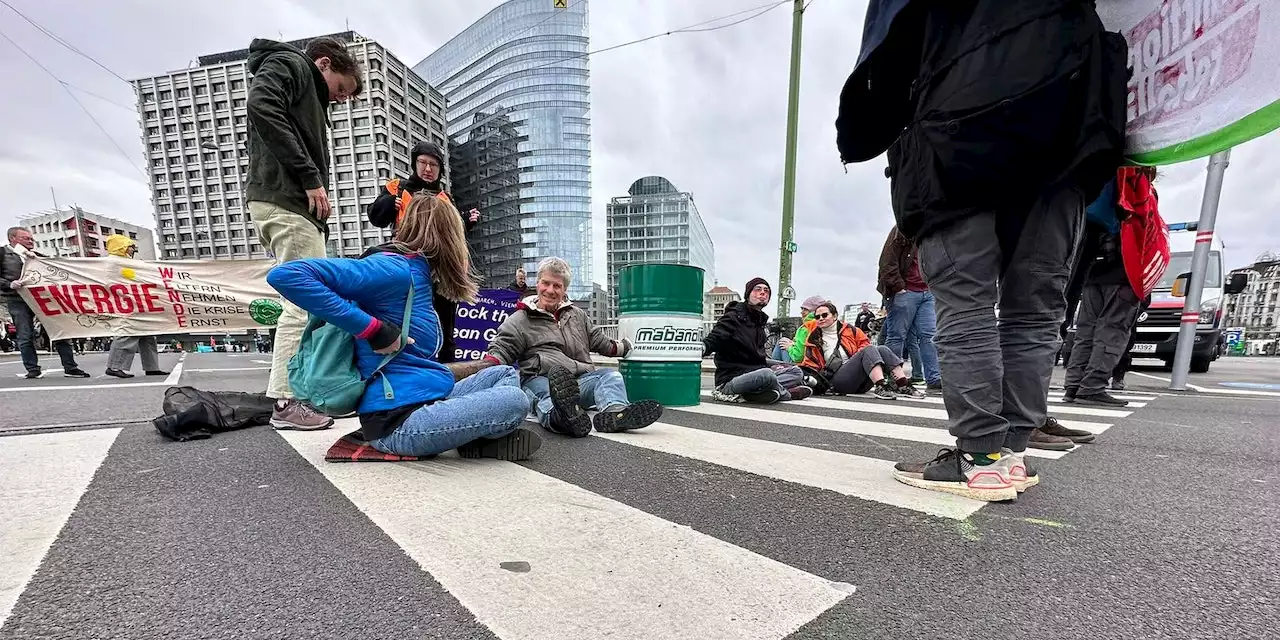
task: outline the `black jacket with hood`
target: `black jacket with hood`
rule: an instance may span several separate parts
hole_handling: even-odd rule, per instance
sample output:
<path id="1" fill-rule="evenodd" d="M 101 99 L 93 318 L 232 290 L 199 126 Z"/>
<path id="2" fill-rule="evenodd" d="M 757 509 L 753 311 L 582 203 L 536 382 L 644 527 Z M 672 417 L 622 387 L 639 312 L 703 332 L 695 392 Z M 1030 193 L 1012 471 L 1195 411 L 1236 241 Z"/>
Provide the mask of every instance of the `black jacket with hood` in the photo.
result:
<path id="1" fill-rule="evenodd" d="M 452 200 L 443 183 L 445 163 L 443 152 L 434 144 L 429 142 L 418 142 L 410 151 L 410 165 L 414 170 L 408 178 L 390 181 L 375 200 L 368 205 L 367 210 L 370 223 L 381 228 L 394 227 L 398 219 L 403 206 L 407 205 L 408 199 L 404 199 L 404 194 L 410 195 L 425 192 L 433 196 L 443 193 Z M 441 164 L 441 174 L 434 182 L 425 182 L 416 174 L 416 161 L 423 154 L 434 158 Z M 470 221 L 467 214 L 459 211 L 466 230 L 470 231 L 476 223 Z M 402 198 L 404 202 L 398 205 Z"/>
<path id="2" fill-rule="evenodd" d="M 1046 189 L 1058 185 L 1082 190 L 1084 203 L 1092 201 L 1122 161 L 1125 127 L 1127 45 L 1122 35 L 1105 31 L 1091 0 L 967 0 L 963 2 L 926 2 L 922 0 L 872 0 L 868 8 L 860 59 L 842 91 L 837 122 L 837 146 L 844 162 L 863 162 L 887 152 L 894 215 L 903 234 L 915 241 L 964 217 L 990 210 L 1026 211 Z"/>
<path id="3" fill-rule="evenodd" d="M 741 301 L 734 301 L 727 305 L 723 314 L 704 340 L 704 355 L 714 353 L 714 361 L 716 366 L 715 383 L 718 388 L 736 377 L 768 366 L 765 356 L 765 345 L 768 337 L 767 326 L 769 317 L 763 310 Z"/>
<path id="4" fill-rule="evenodd" d="M 249 48 L 248 69 L 253 75 L 249 85 L 247 103 L 249 167 L 246 185 L 246 201 L 265 201 L 309 218 L 327 237 L 328 226 L 309 212 L 307 190 L 322 187 L 327 189 L 330 163 L 327 138 L 329 90 L 322 74 L 313 61 L 301 50 L 291 45 L 264 39 L 254 39 Z"/>

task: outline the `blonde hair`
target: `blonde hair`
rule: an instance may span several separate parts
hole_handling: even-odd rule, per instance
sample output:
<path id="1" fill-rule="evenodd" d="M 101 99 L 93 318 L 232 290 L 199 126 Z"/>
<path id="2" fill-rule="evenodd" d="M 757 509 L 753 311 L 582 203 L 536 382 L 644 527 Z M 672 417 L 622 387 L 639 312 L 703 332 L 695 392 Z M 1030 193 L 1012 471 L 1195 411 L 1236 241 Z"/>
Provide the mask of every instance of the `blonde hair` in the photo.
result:
<path id="1" fill-rule="evenodd" d="M 457 209 L 446 199 L 423 194 L 412 198 L 396 230 L 393 245 L 407 253 L 421 253 L 426 257 L 430 266 L 437 293 L 454 302 L 475 302 L 479 290 L 478 278 L 472 268 L 464 227 Z"/>

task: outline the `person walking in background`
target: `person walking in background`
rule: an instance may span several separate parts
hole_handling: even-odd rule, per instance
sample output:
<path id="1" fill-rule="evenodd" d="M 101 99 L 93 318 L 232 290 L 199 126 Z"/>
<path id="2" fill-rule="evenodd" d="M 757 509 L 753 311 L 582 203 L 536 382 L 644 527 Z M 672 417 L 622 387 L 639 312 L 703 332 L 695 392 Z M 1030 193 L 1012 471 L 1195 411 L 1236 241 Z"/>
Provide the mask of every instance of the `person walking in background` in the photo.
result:
<path id="1" fill-rule="evenodd" d="M 311 40 L 303 52 L 290 44 L 256 38 L 249 47 L 248 70 L 253 74 L 247 97 L 249 171 L 245 189 L 248 210 L 264 247 L 278 264 L 293 260 L 324 257 L 331 206 L 327 191 L 329 173 L 328 104 L 342 102 L 362 92 L 363 75 L 355 59 L 341 42 L 328 37 Z M 325 428 L 333 421 L 296 399 L 288 384 L 288 363 L 296 351 L 308 318 L 305 311 L 286 300 L 275 330 L 275 348 L 266 394 L 276 401 L 272 422 L 282 427 L 306 430 Z"/>
<path id="2" fill-rule="evenodd" d="M 387 182 L 383 191 L 368 207 L 368 218 L 373 225 L 381 228 L 396 227 L 414 196 L 436 197 L 458 210 L 444 184 L 443 171 L 445 160 L 443 152 L 434 144 L 427 142 L 419 142 L 410 150 L 410 163 L 415 169 L 410 177 L 403 180 L 396 178 Z M 456 358 L 455 330 L 458 301 L 445 298 L 437 292 L 433 301 L 433 307 L 440 319 L 442 327 L 442 345 L 437 355 L 438 361 L 444 363 L 454 362 Z M 465 231 L 470 231 L 479 221 L 480 211 L 473 209 L 467 214 L 458 213 L 463 223 Z"/>
<path id="3" fill-rule="evenodd" d="M 936 302 L 938 356 L 943 379 L 942 393 L 956 445 L 927 462 L 904 461 L 895 465 L 894 479 L 909 485 L 988 501 L 1009 500 L 1041 480 L 1023 457 L 1031 432 L 1047 419 L 1047 396 L 1072 260 L 1085 209 L 1123 161 L 1128 51 L 1122 35 L 1106 32 L 1092 2 L 977 0 L 961 3 L 933 3 L 905 0 L 871 0 L 858 63 L 841 92 L 836 141 L 844 162 L 867 161 L 887 152 L 891 197 L 899 232 L 916 244 L 920 272 Z"/>
<path id="4" fill-rule="evenodd" d="M 885 241 L 879 261 L 879 273 L 877 289 L 886 299 L 889 312 L 885 322 L 885 339 L 883 344 L 891 349 L 898 358 L 914 356 L 913 350 L 918 351 L 918 356 L 912 359 L 912 376 L 923 379 L 929 390 L 941 390 L 942 385 L 937 352 L 934 342 L 936 327 L 935 300 L 920 272 L 918 253 L 914 244 L 894 226 Z"/>
<path id="5" fill-rule="evenodd" d="M 755 278 L 748 282 L 744 290 L 746 300 L 729 302 L 723 314 L 704 339 L 704 356 L 715 354 L 715 384 L 711 397 L 717 401 L 736 403 L 774 404 L 780 401 L 801 400 L 813 395 L 812 389 L 802 384 L 802 369 L 793 365 L 772 366 L 766 357 L 765 348 L 769 318 L 763 309 L 771 299 L 771 288 L 764 278 Z"/>
<path id="6" fill-rule="evenodd" d="M 361 259 L 311 259 L 288 262 L 270 270 L 267 281 L 287 298 L 318 317 L 354 335 L 356 366 L 367 381 L 388 354 L 397 354 L 379 371 L 395 392 L 388 397 L 382 384 L 367 384 L 359 405 L 359 440 L 384 453 L 407 456 L 429 456 L 456 449 L 461 457 L 527 460 L 542 443 L 538 434 L 518 428 L 529 408 L 514 367 L 473 367 L 476 363 L 444 365 L 433 357 L 440 340 L 440 326 L 432 307 L 433 289 L 440 288 L 448 299 L 475 301 L 478 289 L 460 220 L 451 204 L 432 198 L 420 198 L 408 205 L 392 243 Z M 401 337 L 410 289 L 414 295 L 405 339 Z"/>
<path id="7" fill-rule="evenodd" d="M 130 378 L 134 376 L 127 372 L 131 369 L 135 353 L 141 352 L 144 371 L 146 376 L 161 376 L 170 373 L 160 369 L 157 344 L 154 336 L 122 336 L 112 339 L 107 362 L 106 375 L 119 378 Z M 118 233 L 107 237 L 105 244 L 109 255 L 133 260 L 137 251 L 137 241 Z"/>
<path id="8" fill-rule="evenodd" d="M 35 314 L 17 292 L 24 284 L 22 279 L 25 262 L 28 256 L 45 257 L 34 250 L 35 242 L 30 230 L 22 227 L 14 227 L 7 230 L 8 246 L 0 246 L 0 298 L 5 304 L 16 330 L 15 338 L 28 379 L 42 378 L 44 373 L 40 365 L 35 341 L 37 337 Z M 81 370 L 75 360 L 72 346 L 68 340 L 52 341 L 52 346 L 58 353 L 65 376 L 77 378 L 90 378 L 90 374 Z"/>

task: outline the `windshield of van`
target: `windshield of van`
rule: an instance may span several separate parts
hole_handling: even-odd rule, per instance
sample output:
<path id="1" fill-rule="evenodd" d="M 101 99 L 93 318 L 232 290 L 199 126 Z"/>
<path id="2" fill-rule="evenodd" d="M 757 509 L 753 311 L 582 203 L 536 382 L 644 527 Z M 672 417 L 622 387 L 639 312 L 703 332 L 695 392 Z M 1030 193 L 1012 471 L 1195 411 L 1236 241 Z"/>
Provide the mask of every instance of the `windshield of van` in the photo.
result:
<path id="1" fill-rule="evenodd" d="M 1192 252 L 1178 252 L 1172 254 L 1169 268 L 1156 286 L 1155 290 L 1171 290 L 1174 282 L 1181 273 L 1190 273 L 1192 260 Z M 1221 257 L 1219 251 L 1211 251 L 1209 257 L 1208 272 L 1205 282 L 1205 288 L 1219 288 L 1223 286 L 1222 282 Z"/>

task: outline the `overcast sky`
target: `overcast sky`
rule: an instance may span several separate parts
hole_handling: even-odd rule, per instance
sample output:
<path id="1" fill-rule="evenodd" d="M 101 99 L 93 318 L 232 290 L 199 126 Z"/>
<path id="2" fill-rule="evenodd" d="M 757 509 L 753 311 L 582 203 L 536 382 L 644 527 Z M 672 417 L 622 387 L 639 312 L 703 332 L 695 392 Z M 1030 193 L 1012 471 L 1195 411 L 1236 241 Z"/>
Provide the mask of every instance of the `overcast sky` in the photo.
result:
<path id="1" fill-rule="evenodd" d="M 748 23 L 715 32 L 675 35 L 592 56 L 593 199 L 596 281 L 604 281 L 604 207 L 638 178 L 657 173 L 693 195 L 716 244 L 718 281 L 738 291 L 753 276 L 777 282 L 790 21 L 790 2 Z M 0 80 L 7 93 L 0 104 L 0 222 L 7 227 L 21 215 L 52 207 L 51 186 L 60 203 L 154 227 L 142 165 L 143 151 L 131 87 L 89 61 L 67 51 L 0 4 L 0 29 L 66 82 L 125 106 L 75 92 L 123 151 L 117 150 L 57 82 L 0 38 Z M 198 55 L 245 47 L 253 37 L 294 39 L 351 28 L 389 47 L 410 66 L 499 3 L 495 0 L 434 0 L 430 2 L 226 0 L 216 3 L 115 0 L 111 2 L 5 0 L 123 77 L 133 79 L 185 67 Z M 844 169 L 838 159 L 833 126 L 840 89 L 857 56 L 865 1 L 813 0 L 805 21 L 797 188 L 795 286 L 800 298 L 819 293 L 841 304 L 874 300 L 875 264 L 892 219 L 883 158 Z M 1228 247 L 1228 268 L 1246 264 L 1263 251 L 1280 249 L 1280 181 L 1275 176 L 1280 134 L 1238 147 L 1226 176 L 1218 233 Z M 763 0 L 597 0 L 590 5 L 591 49 L 598 49 L 764 4 Z M 1162 213 L 1169 222 L 1198 218 L 1205 160 L 1168 167 L 1160 182 Z"/>

